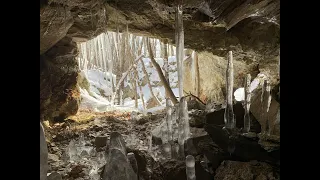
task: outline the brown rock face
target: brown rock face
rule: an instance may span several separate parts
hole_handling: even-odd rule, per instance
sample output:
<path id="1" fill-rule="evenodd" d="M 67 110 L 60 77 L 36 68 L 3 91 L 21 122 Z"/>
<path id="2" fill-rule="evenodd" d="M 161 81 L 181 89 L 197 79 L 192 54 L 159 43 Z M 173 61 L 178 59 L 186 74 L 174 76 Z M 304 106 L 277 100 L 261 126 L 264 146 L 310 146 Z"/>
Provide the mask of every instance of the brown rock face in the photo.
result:
<path id="1" fill-rule="evenodd" d="M 75 57 L 77 54 L 76 44 L 68 37 L 66 37 L 61 40 L 44 54 L 40 56 L 40 119 L 50 119 L 54 117 L 59 117 L 63 118 L 69 115 L 72 115 L 76 113 L 78 108 L 79 94 L 78 89 L 76 88 L 78 73 L 78 67 Z"/>
<path id="2" fill-rule="evenodd" d="M 269 127 L 271 128 L 271 132 L 269 132 L 273 135 L 280 136 L 280 121 L 278 115 L 278 111 L 280 111 L 280 105 L 272 96 L 272 98 L 269 111 L 268 113 L 269 121 Z M 250 110 L 255 117 L 258 121 L 261 126 L 261 129 L 264 130 L 266 129 L 266 119 L 260 117 L 261 113 L 261 90 L 257 91 L 253 97 L 252 96 L 251 108 Z"/>

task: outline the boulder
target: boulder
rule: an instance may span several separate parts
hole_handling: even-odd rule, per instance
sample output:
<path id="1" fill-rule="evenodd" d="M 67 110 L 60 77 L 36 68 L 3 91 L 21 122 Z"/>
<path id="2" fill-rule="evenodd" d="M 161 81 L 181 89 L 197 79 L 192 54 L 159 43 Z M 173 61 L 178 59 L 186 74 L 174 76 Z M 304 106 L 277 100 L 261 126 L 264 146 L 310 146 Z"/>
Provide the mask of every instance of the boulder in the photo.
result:
<path id="1" fill-rule="evenodd" d="M 263 162 L 253 161 L 249 162 L 227 161 L 223 161 L 219 167 L 216 171 L 216 173 L 214 177 L 215 180 L 276 180 L 280 179 L 279 174 L 275 173 L 274 172 L 272 166 L 268 164 Z"/>
<path id="2" fill-rule="evenodd" d="M 223 126 L 224 124 L 224 114 L 225 110 L 224 108 L 217 111 L 215 111 L 206 115 L 206 124 L 220 125 Z M 245 111 L 241 103 L 239 102 L 233 105 L 233 109 L 236 119 L 236 127 L 239 128 L 243 128 L 244 124 L 244 117 Z M 250 118 L 252 123 L 251 126 L 251 132 L 260 133 L 261 131 L 261 126 L 251 112 L 250 114 Z"/>
<path id="3" fill-rule="evenodd" d="M 269 111 L 267 115 L 268 115 L 269 119 L 269 126 L 271 129 L 270 133 L 273 135 L 278 136 L 280 136 L 280 104 L 272 95 L 272 98 Z M 261 90 L 257 90 L 253 95 L 251 99 L 251 106 L 250 110 L 252 114 L 257 120 L 261 126 L 261 129 L 265 129 L 266 127 L 266 118 L 262 118 L 260 117 L 261 113 Z"/>

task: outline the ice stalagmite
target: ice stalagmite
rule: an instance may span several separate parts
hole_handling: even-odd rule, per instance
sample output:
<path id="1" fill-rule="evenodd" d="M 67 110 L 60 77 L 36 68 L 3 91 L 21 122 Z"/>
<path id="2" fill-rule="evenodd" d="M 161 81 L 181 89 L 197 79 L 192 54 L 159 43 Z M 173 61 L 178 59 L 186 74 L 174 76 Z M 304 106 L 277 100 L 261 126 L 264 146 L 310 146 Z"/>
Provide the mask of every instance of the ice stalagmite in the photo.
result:
<path id="1" fill-rule="evenodd" d="M 172 135 L 172 126 L 173 122 L 172 121 L 172 104 L 170 99 L 167 99 L 166 102 L 166 107 L 167 113 L 166 117 L 167 125 L 168 141 L 171 142 L 173 138 Z"/>
<path id="2" fill-rule="evenodd" d="M 135 154 L 131 152 L 127 154 L 128 159 L 133 169 L 133 170 L 137 175 L 138 177 L 138 166 L 137 161 L 135 157 Z"/>
<path id="3" fill-rule="evenodd" d="M 120 133 L 116 132 L 112 132 L 110 135 L 109 155 L 107 164 L 106 164 L 102 180 L 137 180 L 137 176 L 132 167 L 127 157 L 125 142 L 123 138 Z"/>
<path id="4" fill-rule="evenodd" d="M 245 98 L 244 107 L 245 111 L 244 120 L 244 132 L 250 132 L 251 121 L 250 118 L 250 113 L 251 97 L 250 87 L 251 81 L 251 75 L 249 74 L 247 74 L 245 80 Z"/>
<path id="5" fill-rule="evenodd" d="M 186 155 L 186 170 L 187 180 L 196 180 L 195 167 L 195 160 L 193 156 L 192 155 L 188 155 L 187 157 Z"/>
<path id="6" fill-rule="evenodd" d="M 185 141 L 189 138 L 190 133 L 189 120 L 188 113 L 187 102 L 185 97 L 182 97 L 179 104 L 179 118 L 180 116 L 178 128 L 179 128 L 178 142 L 180 147 L 179 150 L 180 158 L 184 158 L 184 145 Z"/>
<path id="7" fill-rule="evenodd" d="M 127 154 L 126 151 L 125 142 L 121 134 L 117 132 L 112 132 L 110 135 L 110 143 L 109 145 L 110 149 L 116 149 L 120 150 L 120 151 L 124 153 L 122 154 Z"/>
<path id="8" fill-rule="evenodd" d="M 151 153 L 152 153 L 152 134 L 151 131 L 148 137 L 148 152 Z"/>
<path id="9" fill-rule="evenodd" d="M 270 82 L 268 81 L 266 81 L 266 92 L 265 90 L 267 102 L 266 103 L 266 129 L 265 129 L 267 134 L 270 135 L 270 122 L 269 111 L 271 103 L 272 98 L 271 95 L 271 89 Z"/>
<path id="10" fill-rule="evenodd" d="M 47 179 L 48 163 L 48 153 L 47 144 L 45 138 L 44 132 L 41 123 L 40 124 L 40 180 L 45 180 Z"/>
<path id="11" fill-rule="evenodd" d="M 167 123 L 164 123 L 163 127 L 162 125 L 160 130 L 161 132 L 161 139 L 163 144 L 168 143 L 168 136 Z"/>
<path id="12" fill-rule="evenodd" d="M 75 141 L 73 140 L 71 140 L 68 146 L 68 148 L 67 148 L 70 161 L 71 162 L 77 161 L 79 159 L 78 154 L 78 153 Z"/>
<path id="13" fill-rule="evenodd" d="M 179 135 L 179 129 L 178 125 L 179 119 L 179 104 L 172 106 L 173 113 L 172 114 L 172 137 L 173 141 L 176 141 L 178 139 Z"/>
<path id="14" fill-rule="evenodd" d="M 175 143 L 172 145 L 171 154 L 171 158 L 174 159 L 178 159 L 179 153 L 179 144 Z"/>
<path id="15" fill-rule="evenodd" d="M 167 159 L 171 159 L 172 154 L 171 150 L 172 152 L 172 148 L 170 143 L 168 142 L 164 144 L 163 145 L 164 157 Z"/>
<path id="16" fill-rule="evenodd" d="M 226 91 L 227 89 L 226 96 L 226 106 L 224 115 L 225 127 L 231 129 L 235 128 L 236 122 L 233 110 L 233 70 L 233 58 L 232 51 L 229 51 L 228 56 L 228 62 L 226 74 Z"/>

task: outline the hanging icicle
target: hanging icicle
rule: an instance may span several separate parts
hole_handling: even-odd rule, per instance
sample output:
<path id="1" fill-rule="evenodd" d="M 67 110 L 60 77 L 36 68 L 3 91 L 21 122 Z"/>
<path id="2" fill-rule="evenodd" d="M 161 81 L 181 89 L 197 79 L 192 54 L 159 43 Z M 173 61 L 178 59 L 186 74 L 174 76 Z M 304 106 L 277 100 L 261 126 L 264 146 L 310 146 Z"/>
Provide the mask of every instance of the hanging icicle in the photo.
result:
<path id="1" fill-rule="evenodd" d="M 250 117 L 250 113 L 251 97 L 250 87 L 251 83 L 251 75 L 249 74 L 247 74 L 245 80 L 245 98 L 244 107 L 245 111 L 244 120 L 244 129 L 243 129 L 246 133 L 250 132 L 251 121 Z"/>
<path id="2" fill-rule="evenodd" d="M 229 51 L 228 56 L 228 62 L 226 74 L 226 91 L 227 89 L 226 96 L 226 106 L 224 115 L 225 127 L 231 129 L 235 128 L 236 122 L 233 110 L 233 70 L 233 58 L 232 51 Z"/>

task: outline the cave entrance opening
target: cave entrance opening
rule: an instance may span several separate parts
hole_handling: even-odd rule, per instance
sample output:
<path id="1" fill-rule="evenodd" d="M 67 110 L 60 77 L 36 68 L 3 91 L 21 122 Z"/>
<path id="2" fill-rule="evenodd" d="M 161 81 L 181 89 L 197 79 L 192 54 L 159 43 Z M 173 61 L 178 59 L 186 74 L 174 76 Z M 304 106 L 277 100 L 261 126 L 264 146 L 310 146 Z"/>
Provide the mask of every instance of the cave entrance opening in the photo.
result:
<path id="1" fill-rule="evenodd" d="M 177 48 L 170 44 L 166 46 L 166 59 L 164 51 L 165 45 L 164 41 L 156 38 L 151 38 L 144 36 L 139 36 L 126 32 L 122 33 L 108 32 L 99 35 L 92 39 L 85 42 L 77 42 L 79 52 L 77 58 L 80 74 L 78 84 L 81 96 L 79 111 L 84 110 L 88 110 L 98 112 L 115 111 L 133 111 L 145 113 L 163 110 L 166 105 L 166 91 L 164 86 L 160 79 L 154 64 L 151 61 L 147 45 L 150 43 L 153 56 L 165 75 L 165 68 L 168 67 L 168 74 L 170 85 L 174 95 L 178 97 L 178 82 L 177 65 L 175 55 Z M 168 66 L 164 65 L 168 62 Z"/>

